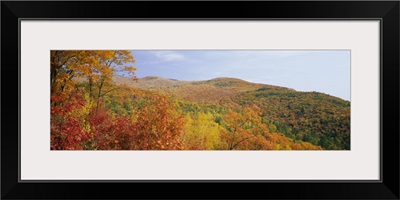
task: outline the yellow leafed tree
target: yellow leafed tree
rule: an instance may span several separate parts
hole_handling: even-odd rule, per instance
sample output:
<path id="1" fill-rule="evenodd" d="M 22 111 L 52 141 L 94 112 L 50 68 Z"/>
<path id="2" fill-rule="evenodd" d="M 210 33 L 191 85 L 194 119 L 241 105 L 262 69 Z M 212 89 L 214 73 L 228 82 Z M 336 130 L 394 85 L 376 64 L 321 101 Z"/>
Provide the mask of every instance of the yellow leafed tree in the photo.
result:
<path id="1" fill-rule="evenodd" d="M 187 146 L 186 148 L 191 149 L 198 149 L 215 150 L 220 148 L 221 139 L 220 138 L 220 128 L 218 124 L 214 122 L 212 114 L 208 113 L 204 113 L 200 112 L 193 119 L 190 114 L 186 114 L 186 123 L 184 127 L 186 133 L 181 137 Z"/>

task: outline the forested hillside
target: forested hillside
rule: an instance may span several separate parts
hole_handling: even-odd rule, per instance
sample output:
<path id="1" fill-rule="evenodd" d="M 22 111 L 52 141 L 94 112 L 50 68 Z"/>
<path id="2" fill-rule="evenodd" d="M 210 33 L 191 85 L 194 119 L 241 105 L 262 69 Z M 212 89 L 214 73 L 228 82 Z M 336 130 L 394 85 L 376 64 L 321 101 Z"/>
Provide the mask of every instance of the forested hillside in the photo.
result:
<path id="1" fill-rule="evenodd" d="M 56 150 L 323 150 L 350 150 L 350 102 L 325 94 L 314 92 L 299 92 L 288 88 L 248 82 L 234 78 L 218 78 L 201 81 L 182 81 L 154 76 L 139 78 L 134 76 L 137 69 L 129 65 L 135 61 L 129 51 L 51 51 L 51 149 Z"/>

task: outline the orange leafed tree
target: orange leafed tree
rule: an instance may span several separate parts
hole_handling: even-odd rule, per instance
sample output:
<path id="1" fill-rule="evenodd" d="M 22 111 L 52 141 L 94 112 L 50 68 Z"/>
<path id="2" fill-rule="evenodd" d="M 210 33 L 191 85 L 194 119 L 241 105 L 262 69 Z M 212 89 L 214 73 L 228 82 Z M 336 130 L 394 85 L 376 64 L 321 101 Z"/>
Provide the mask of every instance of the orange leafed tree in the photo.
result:
<path id="1" fill-rule="evenodd" d="M 135 61 L 130 51 L 122 50 L 78 50 L 56 50 L 50 52 L 51 110 L 51 127 L 52 149 L 80 149 L 84 148 L 84 139 L 89 139 L 90 127 L 88 118 L 95 107 L 96 111 L 100 108 L 102 97 L 113 90 L 118 89 L 112 82 L 112 78 L 117 72 L 127 74 L 134 77 L 135 67 L 126 65 L 136 62 Z M 81 78 L 85 79 L 87 84 L 81 87 L 75 82 L 75 78 Z"/>
<path id="2" fill-rule="evenodd" d="M 262 141 L 255 138 L 260 137 L 264 137 L 268 132 L 266 125 L 261 123 L 260 109 L 254 105 L 253 106 L 244 108 L 240 113 L 229 110 L 226 115 L 222 116 L 222 120 L 226 130 L 224 136 L 226 142 L 229 150 L 240 149 L 246 149 L 248 145 L 255 145 L 252 143 Z"/>

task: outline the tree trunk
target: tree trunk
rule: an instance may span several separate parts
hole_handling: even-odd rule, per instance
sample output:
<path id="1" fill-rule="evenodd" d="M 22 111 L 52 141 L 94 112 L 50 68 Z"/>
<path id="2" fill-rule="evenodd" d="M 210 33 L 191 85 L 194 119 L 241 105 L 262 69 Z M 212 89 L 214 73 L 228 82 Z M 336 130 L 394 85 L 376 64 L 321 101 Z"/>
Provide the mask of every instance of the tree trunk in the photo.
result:
<path id="1" fill-rule="evenodd" d="M 100 84 L 98 94 L 97 101 L 96 112 L 98 112 L 99 107 L 100 103 L 101 91 L 104 83 L 104 79 L 103 79 Z"/>

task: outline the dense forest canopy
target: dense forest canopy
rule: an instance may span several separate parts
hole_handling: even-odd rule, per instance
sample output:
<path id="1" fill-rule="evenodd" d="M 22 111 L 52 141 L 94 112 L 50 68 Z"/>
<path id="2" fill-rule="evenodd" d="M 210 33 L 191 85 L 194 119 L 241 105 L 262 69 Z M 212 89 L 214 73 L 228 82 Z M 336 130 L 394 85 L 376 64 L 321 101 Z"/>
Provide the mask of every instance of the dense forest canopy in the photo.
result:
<path id="1" fill-rule="evenodd" d="M 233 78 L 219 78 L 203 81 L 181 81 L 153 76 L 138 79 L 135 75 L 137 69 L 131 65 L 136 62 L 130 51 L 123 50 L 74 51 L 51 51 L 51 150 L 58 150 L 324 150 L 350 150 L 350 102 L 325 94 L 314 92 L 298 92 L 288 88 L 248 82 Z"/>

